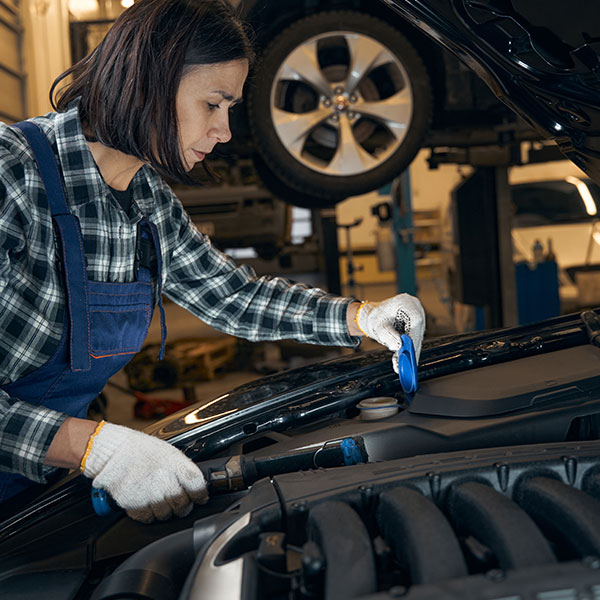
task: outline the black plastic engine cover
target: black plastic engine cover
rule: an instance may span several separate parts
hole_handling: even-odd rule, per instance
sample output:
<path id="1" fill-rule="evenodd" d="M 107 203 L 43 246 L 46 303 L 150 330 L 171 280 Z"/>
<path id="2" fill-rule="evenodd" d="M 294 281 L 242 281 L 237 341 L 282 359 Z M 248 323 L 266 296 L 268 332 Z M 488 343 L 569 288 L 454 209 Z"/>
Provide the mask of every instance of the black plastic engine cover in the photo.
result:
<path id="1" fill-rule="evenodd" d="M 551 353 L 523 358 L 519 361 L 491 365 L 471 371 L 444 376 L 421 383 L 409 407 L 411 413 L 458 417 L 475 417 L 500 414 L 518 410 L 546 406 L 567 401 L 571 398 L 582 399 L 600 391 L 600 349 L 591 345 L 569 348 Z"/>

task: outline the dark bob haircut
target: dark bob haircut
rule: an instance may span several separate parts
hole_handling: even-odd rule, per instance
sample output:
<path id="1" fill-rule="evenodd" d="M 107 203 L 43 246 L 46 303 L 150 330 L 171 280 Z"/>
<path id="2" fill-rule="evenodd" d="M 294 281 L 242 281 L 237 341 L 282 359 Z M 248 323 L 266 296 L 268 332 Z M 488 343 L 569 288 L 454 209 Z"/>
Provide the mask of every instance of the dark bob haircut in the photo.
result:
<path id="1" fill-rule="evenodd" d="M 139 0 L 118 18 L 98 47 L 55 80 L 50 91 L 50 99 L 55 110 L 64 111 L 73 100 L 79 98 L 79 114 L 86 135 L 108 146 L 148 163 L 175 181 L 193 183 L 180 156 L 176 104 L 176 96 L 180 81 L 187 68 L 196 65 L 208 65 L 242 59 L 253 61 L 254 55 L 247 32 L 226 0 Z"/>

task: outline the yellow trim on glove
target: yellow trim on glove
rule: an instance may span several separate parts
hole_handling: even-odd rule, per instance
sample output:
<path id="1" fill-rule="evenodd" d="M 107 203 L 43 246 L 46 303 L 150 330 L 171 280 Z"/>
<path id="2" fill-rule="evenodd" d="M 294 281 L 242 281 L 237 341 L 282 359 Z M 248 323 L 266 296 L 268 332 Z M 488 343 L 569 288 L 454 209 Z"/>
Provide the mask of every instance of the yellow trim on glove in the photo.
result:
<path id="1" fill-rule="evenodd" d="M 360 327 L 358 319 L 359 319 L 359 315 L 361 310 L 365 305 L 369 303 L 369 301 L 362 301 L 359 306 L 354 317 L 354 321 L 359 330 L 366 336 L 368 337 L 368 334 Z"/>
<path id="2" fill-rule="evenodd" d="M 87 444 L 86 449 L 82 458 L 80 466 L 80 470 L 83 472 L 84 471 L 86 462 L 91 452 L 94 440 L 101 430 L 106 423 L 103 419 L 97 426 L 92 434 L 91 434 Z"/>

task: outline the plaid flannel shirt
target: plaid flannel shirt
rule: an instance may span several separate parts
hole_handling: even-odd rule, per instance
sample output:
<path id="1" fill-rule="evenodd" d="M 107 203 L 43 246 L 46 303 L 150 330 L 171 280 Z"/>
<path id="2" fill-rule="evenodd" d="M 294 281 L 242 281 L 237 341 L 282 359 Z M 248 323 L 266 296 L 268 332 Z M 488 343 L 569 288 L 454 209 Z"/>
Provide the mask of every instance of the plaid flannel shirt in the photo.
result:
<path id="1" fill-rule="evenodd" d="M 279 278 L 259 277 L 248 266 L 235 264 L 229 257 L 212 247 L 209 239 L 198 231 L 169 187 L 151 167 L 143 166 L 132 180 L 133 202 L 129 214 L 125 213 L 102 178 L 86 143 L 75 104 L 63 113 L 53 113 L 34 119 L 50 140 L 62 170 L 69 207 L 81 223 L 89 280 L 109 282 L 131 282 L 133 278 L 138 223 L 144 216 L 156 225 L 159 232 L 163 265 L 163 291 L 166 296 L 218 330 L 255 341 L 287 338 L 302 342 L 328 345 L 351 346 L 358 344 L 359 339 L 348 335 L 345 310 L 352 299 L 339 297 Z M 43 365 L 55 353 L 62 334 L 65 314 L 65 298 L 52 222 L 42 182 L 30 149 L 22 133 L 0 123 L 0 386 L 13 382 Z M 49 468 L 43 466 L 43 459 L 56 432 L 67 416 L 62 413 L 29 404 L 11 397 L 0 388 L 0 470 L 19 473 L 35 481 L 44 482 Z"/>

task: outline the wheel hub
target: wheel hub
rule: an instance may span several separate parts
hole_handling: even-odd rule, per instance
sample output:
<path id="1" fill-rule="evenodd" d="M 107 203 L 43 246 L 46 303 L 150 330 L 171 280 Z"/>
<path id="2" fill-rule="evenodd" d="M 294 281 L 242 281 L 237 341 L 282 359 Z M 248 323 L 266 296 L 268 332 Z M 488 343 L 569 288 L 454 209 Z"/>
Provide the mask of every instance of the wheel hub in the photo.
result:
<path id="1" fill-rule="evenodd" d="M 350 103 L 349 102 L 348 98 L 347 98 L 343 95 L 340 94 L 335 97 L 333 103 L 336 111 L 341 112 L 345 111 L 348 107 Z"/>

